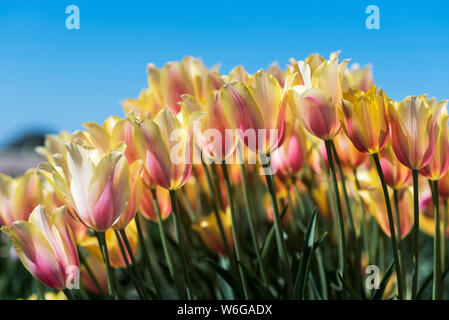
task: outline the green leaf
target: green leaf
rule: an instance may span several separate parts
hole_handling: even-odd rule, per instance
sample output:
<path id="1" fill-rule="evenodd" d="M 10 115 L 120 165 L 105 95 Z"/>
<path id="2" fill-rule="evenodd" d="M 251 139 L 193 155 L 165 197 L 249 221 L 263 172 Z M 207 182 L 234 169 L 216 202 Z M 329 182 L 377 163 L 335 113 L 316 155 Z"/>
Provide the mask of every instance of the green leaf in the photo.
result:
<path id="1" fill-rule="evenodd" d="M 363 300 L 363 299 L 359 293 L 345 280 L 343 278 L 340 273 L 337 273 L 338 277 L 341 282 L 343 286 L 343 289 L 355 300 Z"/>
<path id="2" fill-rule="evenodd" d="M 219 265 L 213 260 L 209 258 L 205 259 L 211 266 L 223 279 L 233 290 L 235 294 L 239 299 L 243 299 L 244 295 L 243 296 L 243 291 L 240 283 L 238 279 L 229 271 L 223 268 Z"/>
<path id="3" fill-rule="evenodd" d="M 388 268 L 386 273 L 383 278 L 379 286 L 379 289 L 375 291 L 372 300 L 378 300 L 382 298 L 386 287 L 391 276 L 394 270 L 394 266 L 395 266 L 394 260 L 393 260 Z"/>
<path id="4" fill-rule="evenodd" d="M 262 259 L 265 265 L 269 264 L 269 258 L 270 254 L 274 248 L 276 231 L 275 225 L 273 225 L 270 230 L 262 246 L 262 252 L 261 250 Z M 282 221 L 282 219 L 287 211 L 288 206 L 287 204 L 282 211 L 280 216 Z"/>
<path id="5" fill-rule="evenodd" d="M 304 294 L 308 279 L 308 275 L 310 270 L 311 258 L 313 251 L 314 242 L 316 227 L 317 213 L 317 209 L 315 208 L 312 218 L 307 230 L 305 238 L 305 246 L 303 250 L 302 256 L 298 270 L 296 278 L 294 291 L 298 299 L 304 299 Z"/>
<path id="6" fill-rule="evenodd" d="M 264 286 L 262 282 L 259 278 L 250 268 L 240 261 L 238 261 L 247 276 L 247 279 L 250 285 L 254 288 L 257 293 L 257 297 L 254 298 L 258 299 L 269 300 L 274 300 L 276 299 L 274 295 L 272 294 L 268 288 Z"/>

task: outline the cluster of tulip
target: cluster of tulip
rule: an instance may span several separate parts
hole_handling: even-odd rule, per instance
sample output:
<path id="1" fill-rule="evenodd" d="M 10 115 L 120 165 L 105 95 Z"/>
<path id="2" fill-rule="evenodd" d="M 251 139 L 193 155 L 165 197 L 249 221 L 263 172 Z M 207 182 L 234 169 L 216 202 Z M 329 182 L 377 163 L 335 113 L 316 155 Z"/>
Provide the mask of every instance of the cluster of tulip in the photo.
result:
<path id="1" fill-rule="evenodd" d="M 226 75 L 205 67 L 199 59 L 187 57 L 180 62 L 170 62 L 159 69 L 150 63 L 148 67 L 149 88 L 142 90 L 138 98 L 123 101 L 125 118 L 109 117 L 102 125 L 92 122 L 83 123 L 86 130 L 47 136 L 44 146 L 36 149 L 47 160 L 17 179 L 0 174 L 0 224 L 4 233 L 9 236 L 21 262 L 35 278 L 40 298 L 48 297 L 41 284 L 65 293 L 68 298 L 215 299 L 312 299 L 373 298 L 418 299 L 423 297 L 429 284 L 433 283 L 431 297 L 443 299 L 446 252 L 445 240 L 449 233 L 447 221 L 447 200 L 449 196 L 449 147 L 446 102 L 424 96 L 408 96 L 399 103 L 391 99 L 373 83 L 370 67 L 347 67 L 349 60 L 340 61 L 335 51 L 328 60 L 316 53 L 301 61 L 291 60 L 284 72 L 275 64 L 250 76 L 240 65 Z M 366 284 L 365 269 L 372 264 L 379 268 L 382 278 L 374 287 Z M 428 271 L 419 257 L 432 236 L 432 268 Z"/>

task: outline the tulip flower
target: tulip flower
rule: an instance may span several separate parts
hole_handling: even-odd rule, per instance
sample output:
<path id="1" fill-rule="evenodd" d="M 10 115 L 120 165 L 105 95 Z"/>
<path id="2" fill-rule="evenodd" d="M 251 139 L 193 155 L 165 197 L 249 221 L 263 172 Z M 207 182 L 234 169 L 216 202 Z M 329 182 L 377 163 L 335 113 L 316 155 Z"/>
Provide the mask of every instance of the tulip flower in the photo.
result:
<path id="1" fill-rule="evenodd" d="M 399 161 L 406 166 L 414 170 L 419 170 L 427 165 L 430 161 L 433 155 L 435 145 L 436 127 L 440 106 L 431 108 L 424 97 L 410 96 L 398 103 L 393 103 L 389 110 L 391 134 L 391 143 L 394 151 Z"/>
<path id="2" fill-rule="evenodd" d="M 399 162 L 395 155 L 391 146 L 391 144 L 387 144 L 379 153 L 381 166 L 385 177 L 385 183 L 393 189 L 397 190 L 402 188 L 406 186 L 411 176 L 411 172 L 409 169 Z"/>
<path id="3" fill-rule="evenodd" d="M 57 293 L 53 292 L 45 292 L 44 297 L 45 300 L 67 300 L 67 298 L 63 291 L 58 291 Z M 32 294 L 26 299 L 29 300 L 38 300 L 38 295 L 36 294 Z"/>
<path id="4" fill-rule="evenodd" d="M 67 146 L 68 153 L 67 158 L 67 173 L 62 168 L 46 163 L 42 163 L 39 168 L 41 173 L 53 186 L 58 195 L 71 209 L 73 215 L 89 229 L 99 232 L 104 232 L 115 224 L 127 206 L 130 191 L 129 182 L 129 165 L 123 153 L 118 151 L 112 151 L 101 156 L 94 150 L 90 150 L 70 142 Z"/>
<path id="5" fill-rule="evenodd" d="M 360 90 L 366 92 L 373 86 L 374 82 L 373 83 L 372 69 L 371 65 L 366 66 L 361 69 L 359 64 L 352 64 L 350 68 L 345 70 L 344 77 L 344 86 L 343 91 L 354 90 Z"/>
<path id="6" fill-rule="evenodd" d="M 153 120 L 147 118 L 139 124 L 140 128 L 141 137 L 138 148 L 141 156 L 144 160 L 145 167 L 152 179 L 161 187 L 171 190 L 175 190 L 181 188 L 186 182 L 190 176 L 192 168 L 193 142 L 192 135 L 193 127 L 203 114 L 197 111 L 189 116 L 181 111 L 176 118 L 168 109 L 162 109 Z"/>
<path id="7" fill-rule="evenodd" d="M 148 89 L 143 89 L 140 93 L 138 99 L 132 98 L 128 98 L 121 102 L 126 115 L 135 116 L 141 119 L 151 118 L 159 112 L 163 107 L 161 100 L 157 91 L 151 88 Z"/>
<path id="8" fill-rule="evenodd" d="M 202 111 L 205 113 L 201 120 L 201 126 L 195 126 L 194 130 L 197 142 L 202 152 L 207 158 L 202 158 L 207 164 L 209 159 L 213 160 L 217 163 L 220 163 L 230 157 L 234 152 L 237 146 L 238 141 L 235 136 L 230 124 L 226 119 L 221 101 L 221 96 L 220 91 L 215 91 L 208 96 L 204 103 L 192 96 L 187 95 L 183 95 L 183 100 L 186 106 L 188 105 L 191 111 Z"/>
<path id="9" fill-rule="evenodd" d="M 156 210 L 154 206 L 154 201 L 151 189 L 147 187 L 144 187 L 140 204 L 140 211 L 144 217 L 148 219 L 157 222 L 157 215 Z M 161 218 L 164 220 L 169 217 L 172 211 L 169 193 L 166 189 L 159 187 L 156 188 L 157 200 L 161 213 Z"/>
<path id="10" fill-rule="evenodd" d="M 251 77 L 246 71 L 243 66 L 236 66 L 230 71 L 228 76 L 223 76 L 224 79 L 229 83 L 237 82 L 241 82 L 247 85 L 248 84 Z"/>
<path id="11" fill-rule="evenodd" d="M 28 221 L 18 221 L 14 222 L 8 227 L 2 227 L 1 230 L 10 236 L 17 253 L 22 263 L 33 276 L 46 285 L 57 290 L 62 290 L 74 284 L 78 275 L 79 267 L 78 255 L 75 243 L 70 229 L 67 224 L 66 215 L 66 208 L 62 207 L 56 210 L 52 215 L 48 215 L 43 207 L 39 205 L 33 211 L 30 215 Z"/>
<path id="12" fill-rule="evenodd" d="M 368 153 L 372 154 L 377 153 L 382 149 L 388 140 L 389 136 L 389 125 L 387 113 L 389 104 L 388 99 L 385 94 L 380 88 L 378 93 L 375 85 L 366 92 L 360 91 L 344 96 L 348 100 L 343 100 L 340 115 L 343 129 L 356 148 L 363 153 Z"/>
<path id="13" fill-rule="evenodd" d="M 419 171 L 420 173 L 428 179 L 434 181 L 438 180 L 445 175 L 449 168 L 449 146 L 448 129 L 448 125 L 449 115 L 445 112 L 440 115 L 438 122 L 436 126 L 435 145 L 433 155 L 429 163 Z"/>
<path id="14" fill-rule="evenodd" d="M 27 221 L 30 214 L 37 205 L 43 201 L 43 197 L 42 184 L 36 170 L 30 168 L 22 177 L 12 178 L 6 175 L 0 173 L 0 226 L 4 225 L 8 226 L 15 221 L 22 220 Z"/>
<path id="15" fill-rule="evenodd" d="M 217 222 L 216 216 L 212 213 L 199 219 L 192 225 L 192 229 L 198 232 L 202 240 L 209 250 L 215 253 L 225 255 L 226 253 L 225 246 L 223 242 Z M 231 251 L 234 246 L 232 239 L 232 225 L 229 210 L 225 213 L 220 210 L 220 215 L 224 230 L 225 230 L 226 238 L 229 244 Z"/>
<path id="16" fill-rule="evenodd" d="M 365 204 L 370 212 L 376 220 L 382 230 L 387 236 L 391 237 L 388 215 L 386 209 L 382 190 L 378 188 L 373 188 L 360 191 L 359 192 Z M 400 219 L 400 238 L 402 239 L 410 232 L 413 225 L 413 210 L 412 212 L 413 194 L 409 188 L 404 188 L 398 191 L 398 199 Z M 394 217 L 394 230 L 397 230 L 397 219 Z M 390 201 L 393 201 L 392 196 Z"/>
<path id="17" fill-rule="evenodd" d="M 148 65 L 148 76 L 150 88 L 154 89 L 158 93 L 161 105 L 166 106 L 175 116 L 181 109 L 179 103 L 183 94 L 189 94 L 194 96 L 199 99 L 205 98 L 211 92 L 218 89 L 222 86 L 223 82 L 216 71 L 207 69 L 204 65 L 201 60 L 190 57 L 184 57 L 181 62 L 168 62 L 162 69 L 158 69 L 152 64 Z"/>
<path id="18" fill-rule="evenodd" d="M 438 189 L 440 197 L 441 197 L 444 199 L 448 199 L 449 197 L 449 172 L 446 173 L 446 174 L 441 177 L 438 181 Z"/>
<path id="19" fill-rule="evenodd" d="M 288 78 L 283 89 L 278 81 L 274 76 L 263 70 L 260 70 L 250 78 L 247 85 L 241 82 L 228 83 L 220 89 L 221 101 L 221 105 L 232 129 L 241 129 L 240 138 L 248 148 L 260 154 L 267 154 L 273 151 L 281 145 L 284 135 L 286 94 L 289 87 L 290 80 Z"/>
<path id="20" fill-rule="evenodd" d="M 354 170 L 363 164 L 367 162 L 367 155 L 357 150 L 349 139 L 345 134 L 338 134 L 333 140 L 342 165 L 350 169 Z"/>
<path id="21" fill-rule="evenodd" d="M 272 164 L 275 169 L 278 176 L 282 181 L 295 176 L 302 168 L 308 152 L 307 139 L 303 130 L 299 125 L 299 123 L 295 122 L 283 145 L 272 153 Z"/>

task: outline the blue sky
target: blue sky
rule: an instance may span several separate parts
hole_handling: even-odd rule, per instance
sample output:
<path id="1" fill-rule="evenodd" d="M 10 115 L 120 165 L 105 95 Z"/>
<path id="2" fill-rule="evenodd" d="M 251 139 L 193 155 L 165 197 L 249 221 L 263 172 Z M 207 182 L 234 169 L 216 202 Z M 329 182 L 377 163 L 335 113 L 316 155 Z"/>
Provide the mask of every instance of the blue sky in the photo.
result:
<path id="1" fill-rule="evenodd" d="M 170 60 L 178 60 L 187 55 L 201 57 L 208 67 L 221 62 L 221 72 L 228 72 L 234 65 L 243 64 L 250 73 L 266 66 L 276 60 L 284 67 L 290 57 L 301 59 L 314 51 L 326 56 L 337 49 L 343 50 L 340 56 L 362 64 L 373 63 L 375 81 L 394 99 L 401 99 L 408 95 L 427 93 L 440 99 L 449 99 L 449 5 L 447 1 L 274 1 L 133 1 L 87 1 L 83 0 L 61 1 L 24 1 L 0 0 L 0 145 L 19 133 L 39 128 L 50 131 L 80 129 L 82 121 L 101 121 L 111 114 L 123 115 L 119 102 L 127 97 L 134 97 L 147 85 L 145 64 L 152 62 L 159 66 Z M 81 30 L 67 30 L 65 8 L 73 3 L 80 8 Z M 366 8 L 371 3 L 380 8 L 380 30 L 365 29 Z"/>

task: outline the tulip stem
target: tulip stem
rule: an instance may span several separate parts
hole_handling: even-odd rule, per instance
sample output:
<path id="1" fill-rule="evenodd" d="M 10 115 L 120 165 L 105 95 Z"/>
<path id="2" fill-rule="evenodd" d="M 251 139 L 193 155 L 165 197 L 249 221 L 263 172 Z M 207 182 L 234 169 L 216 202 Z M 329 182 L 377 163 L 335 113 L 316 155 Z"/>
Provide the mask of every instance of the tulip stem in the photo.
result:
<path id="1" fill-rule="evenodd" d="M 366 213 L 364 204 L 361 196 L 360 193 L 358 197 L 361 207 L 361 219 L 360 232 L 362 236 L 363 241 L 363 245 L 368 254 L 368 259 L 371 260 L 370 254 L 371 250 L 370 247 L 370 243 L 368 239 L 369 238 L 368 225 Z M 354 179 L 357 192 L 361 190 L 359 181 L 357 175 L 357 170 L 355 167 L 353 170 Z"/>
<path id="2" fill-rule="evenodd" d="M 189 271 L 187 267 L 187 262 L 185 248 L 183 239 L 182 234 L 179 212 L 177 206 L 176 196 L 174 190 L 170 190 L 170 197 L 173 215 L 174 225 L 178 243 L 179 243 L 183 271 L 186 284 L 187 299 L 190 300 L 192 299 L 191 292 L 191 288 L 192 288 Z"/>
<path id="3" fill-rule="evenodd" d="M 111 299 L 117 299 L 116 293 L 114 289 L 112 278 L 112 270 L 110 264 L 106 241 L 105 232 L 95 232 L 102 254 L 105 264 L 106 271 L 106 275 L 108 286 L 108 291 L 110 300 Z"/>
<path id="4" fill-rule="evenodd" d="M 163 248 L 164 253 L 167 263 L 171 277 L 175 283 L 178 292 L 181 298 L 185 299 L 185 292 L 180 284 L 180 280 L 178 274 L 175 269 L 172 256 L 168 245 L 160 209 L 157 199 L 156 189 L 151 189 L 153 199 L 153 203 L 156 211 L 159 231 Z"/>
<path id="5" fill-rule="evenodd" d="M 418 181 L 418 170 L 412 169 L 413 184 L 414 204 L 414 219 L 413 238 L 414 260 L 414 269 L 412 285 L 412 299 L 415 300 L 417 293 L 418 278 L 419 260 L 419 204 Z"/>
<path id="6" fill-rule="evenodd" d="M 374 160 L 379 177 L 381 181 L 388 217 L 392 247 L 395 264 L 397 281 L 398 285 L 398 299 L 402 301 L 404 290 L 403 292 L 402 273 L 399 257 L 396 236 L 394 221 L 388 189 L 382 169 L 379 158 L 378 154 L 374 153 L 372 156 Z"/>
<path id="7" fill-rule="evenodd" d="M 434 245 L 433 278 L 433 282 L 432 299 L 437 300 L 441 299 L 441 291 L 440 289 L 442 280 L 441 275 L 441 251 L 440 228 L 439 201 L 438 181 L 430 181 L 428 182 L 432 185 L 432 189 L 431 187 L 433 201 L 434 213 L 435 232 L 434 237 Z"/>
<path id="8" fill-rule="evenodd" d="M 240 243 L 237 235 L 236 228 L 237 224 L 234 209 L 234 205 L 231 190 L 230 182 L 227 168 L 225 163 L 222 163 L 221 166 L 225 182 L 225 186 L 230 209 L 232 229 L 232 235 L 233 235 L 235 251 L 237 259 L 239 272 L 243 290 L 245 300 L 249 300 L 249 291 L 246 279 L 241 263 L 240 264 L 242 255 L 241 252 Z"/>
<path id="9" fill-rule="evenodd" d="M 256 258 L 258 262 L 261 276 L 263 284 L 266 285 L 268 284 L 268 280 L 262 259 L 258 240 L 256 232 L 255 232 L 253 216 L 252 215 L 250 203 L 247 190 L 247 186 L 244 166 L 243 161 L 242 149 L 239 146 L 238 151 L 241 158 L 240 169 L 243 195 L 245 206 L 245 211 L 248 221 L 251 236 L 253 244 L 256 254 Z"/>
<path id="10" fill-rule="evenodd" d="M 342 277 L 344 277 L 345 255 L 345 235 L 343 215 L 337 180 L 333 159 L 332 152 L 331 144 L 332 140 L 324 140 L 328 159 L 330 173 L 331 171 L 333 189 L 334 193 L 334 202 L 337 208 L 338 220 L 338 265 L 339 263 L 338 271 Z"/>
<path id="11" fill-rule="evenodd" d="M 446 254 L 446 238 L 447 220 L 448 200 L 449 199 L 445 198 L 443 204 L 443 230 L 441 238 L 441 254 L 442 252 L 441 259 L 441 270 L 445 270 Z M 443 286 L 444 285 L 444 281 L 443 280 L 442 285 Z M 442 287 L 442 289 L 444 295 L 444 291 Z"/>
<path id="12" fill-rule="evenodd" d="M 126 265 L 126 267 L 128 271 L 130 276 L 139 296 L 142 300 L 146 298 L 141 286 L 141 282 L 137 280 L 136 275 L 135 269 L 131 267 L 124 246 L 120 235 L 118 231 L 114 230 L 116 237 L 121 253 Z"/>
<path id="13" fill-rule="evenodd" d="M 404 264 L 404 256 L 402 243 L 401 228 L 400 210 L 399 205 L 399 196 L 398 191 L 397 189 L 393 189 L 394 204 L 395 208 L 396 219 L 397 239 L 399 254 L 399 260 L 401 268 L 402 273 L 403 293 L 405 295 L 406 295 L 407 289 L 407 285 L 405 277 Z"/>
<path id="14" fill-rule="evenodd" d="M 45 294 L 41 283 L 40 282 L 40 281 L 33 277 L 33 280 L 37 291 L 37 295 L 40 300 L 46 300 L 45 298 Z"/>
<path id="15" fill-rule="evenodd" d="M 269 161 L 271 155 L 267 154 L 263 165 L 265 172 L 264 172 L 273 208 L 275 229 L 276 231 L 276 239 L 278 250 L 279 255 L 284 274 L 286 278 L 286 282 L 289 295 L 291 299 L 294 297 L 294 293 L 292 277 L 290 271 L 290 265 L 287 253 L 287 249 L 284 237 L 284 233 L 283 229 L 279 210 L 277 202 L 276 195 L 275 187 L 272 173 L 267 171 L 270 170 L 271 165 Z"/>
<path id="16" fill-rule="evenodd" d="M 64 289 L 63 291 L 66 296 L 68 300 L 76 300 L 75 298 L 70 291 L 70 289 Z"/>
<path id="17" fill-rule="evenodd" d="M 223 225 L 221 218 L 219 214 L 219 210 L 217 202 L 218 200 L 214 189 L 210 172 L 206 164 L 201 156 L 203 168 L 205 173 L 211 200 L 216 221 L 219 228 L 219 231 L 222 238 L 226 253 L 232 264 L 235 268 L 235 263 L 229 244 Z"/>
<path id="18" fill-rule="evenodd" d="M 161 296 L 162 298 L 162 294 L 160 286 L 159 281 L 156 275 L 152 264 L 150 259 L 149 258 L 149 252 L 146 245 L 145 241 L 140 220 L 140 216 L 136 215 L 134 219 L 135 222 L 139 240 L 139 244 L 141 244 L 142 248 L 142 255 L 146 266 L 148 266 L 149 271 L 151 279 L 152 279 L 155 287 L 156 292 L 160 298 Z M 150 236 L 149 234 L 148 237 Z"/>

